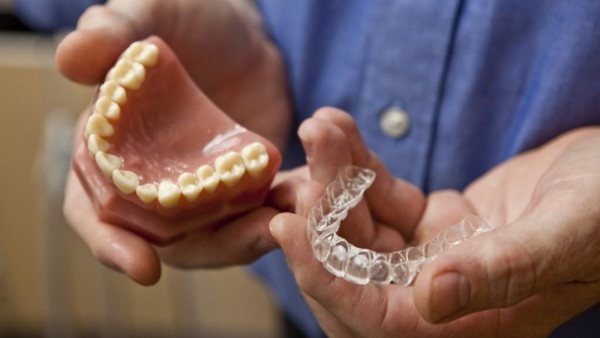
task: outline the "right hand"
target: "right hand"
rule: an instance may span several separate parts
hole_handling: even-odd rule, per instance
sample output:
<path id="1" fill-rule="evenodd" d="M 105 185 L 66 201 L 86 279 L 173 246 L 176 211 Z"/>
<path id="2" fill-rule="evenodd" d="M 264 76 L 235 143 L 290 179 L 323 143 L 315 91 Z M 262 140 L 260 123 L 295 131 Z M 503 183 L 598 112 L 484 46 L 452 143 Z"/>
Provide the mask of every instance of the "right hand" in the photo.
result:
<path id="1" fill-rule="evenodd" d="M 66 37 L 58 47 L 56 59 L 59 69 L 66 77 L 83 84 L 99 84 L 122 52 L 132 42 L 153 35 L 159 35 L 173 49 L 196 84 L 215 103 L 241 125 L 264 136 L 282 150 L 288 137 L 291 114 L 283 63 L 279 54 L 262 29 L 260 17 L 249 1 L 176 0 L 171 1 L 153 0 L 140 1 L 112 0 L 107 5 L 90 7 L 80 18 L 77 29 Z M 199 234 L 165 248 L 157 248 L 138 236 L 124 229 L 99 220 L 91 203 L 76 175 L 71 170 L 67 183 L 64 211 L 67 220 L 101 262 L 124 273 L 140 284 L 148 285 L 156 283 L 160 276 L 160 260 L 182 268 L 214 267 L 250 262 L 277 246 L 268 229 L 268 221 L 280 211 L 266 206 L 255 209 L 213 232 Z"/>
<path id="2" fill-rule="evenodd" d="M 559 325 L 600 301 L 600 261 L 597 249 L 600 243 L 600 158 L 597 154 L 600 146 L 600 128 L 591 127 L 575 129 L 559 136 L 543 145 L 504 162 L 470 184 L 465 191 L 437 190 L 425 197 L 416 187 L 392 176 L 378 158 L 370 153 L 351 117 L 337 109 L 325 108 L 300 125 L 299 135 L 309 156 L 311 180 L 298 187 L 296 214 L 281 213 L 272 220 L 271 229 L 282 250 L 299 287 L 327 336 L 362 337 L 545 337 Z M 338 233 L 357 246 L 387 253 L 402 248 L 410 239 L 413 245 L 420 245 L 436 236 L 438 232 L 469 214 L 479 214 L 499 226 L 493 232 L 477 236 L 444 253 L 422 268 L 413 286 L 390 285 L 386 287 L 353 284 L 328 272 L 314 256 L 306 232 L 308 212 L 340 167 L 350 164 L 368 168 L 377 172 L 377 178 L 360 203 L 348 215 Z"/>

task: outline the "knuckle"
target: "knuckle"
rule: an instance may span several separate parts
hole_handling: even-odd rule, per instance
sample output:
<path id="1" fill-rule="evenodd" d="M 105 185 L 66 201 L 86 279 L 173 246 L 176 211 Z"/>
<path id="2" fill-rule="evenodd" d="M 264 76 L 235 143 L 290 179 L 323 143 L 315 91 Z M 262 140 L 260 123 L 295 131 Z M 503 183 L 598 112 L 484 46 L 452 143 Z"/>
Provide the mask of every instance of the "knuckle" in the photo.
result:
<path id="1" fill-rule="evenodd" d="M 87 8 L 81 16 L 78 22 L 78 26 L 80 26 L 84 25 L 91 20 L 95 20 L 98 16 L 106 14 L 108 10 L 107 9 L 104 5 L 95 4 Z"/>

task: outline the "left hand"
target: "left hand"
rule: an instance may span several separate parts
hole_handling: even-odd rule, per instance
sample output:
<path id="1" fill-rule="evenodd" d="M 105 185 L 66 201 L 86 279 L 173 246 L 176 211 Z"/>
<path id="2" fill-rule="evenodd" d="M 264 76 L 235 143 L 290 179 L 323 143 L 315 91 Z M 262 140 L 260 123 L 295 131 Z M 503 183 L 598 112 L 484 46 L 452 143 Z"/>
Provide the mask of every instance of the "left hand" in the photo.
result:
<path id="1" fill-rule="evenodd" d="M 516 157 L 500 165 L 471 184 L 464 192 L 448 191 L 434 192 L 427 197 L 426 208 L 424 198 L 406 183 L 390 176 L 375 157 L 368 152 L 350 116 L 334 109 L 322 109 L 300 127 L 299 134 L 309 152 L 309 166 L 314 181 L 304 185 L 298 190 L 297 214 L 280 214 L 271 221 L 271 232 L 283 249 L 296 280 L 323 328 L 329 336 L 400 337 L 445 337 L 546 336 L 559 325 L 600 301 L 600 155 L 600 128 L 583 128 L 567 133 L 539 148 Z M 378 176 L 373 186 L 365 195 L 365 201 L 342 226 L 343 236 L 356 245 L 382 251 L 398 250 L 410 239 L 415 245 L 427 241 L 444 227 L 455 223 L 468 214 L 479 214 L 500 227 L 496 231 L 473 238 L 441 256 L 423 269 L 412 288 L 393 285 L 383 287 L 355 285 L 329 274 L 313 256 L 306 235 L 306 214 L 339 167 L 351 163 L 376 170 Z"/>

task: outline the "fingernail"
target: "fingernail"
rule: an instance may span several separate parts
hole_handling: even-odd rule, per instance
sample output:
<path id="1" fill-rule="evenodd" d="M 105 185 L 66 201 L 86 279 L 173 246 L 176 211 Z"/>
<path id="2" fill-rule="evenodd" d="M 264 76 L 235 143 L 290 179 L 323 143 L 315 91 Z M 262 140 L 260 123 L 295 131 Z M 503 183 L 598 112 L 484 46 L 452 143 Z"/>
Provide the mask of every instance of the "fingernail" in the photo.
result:
<path id="1" fill-rule="evenodd" d="M 466 306 L 470 299 L 471 286 L 467 278 L 462 274 L 455 272 L 448 272 L 434 277 L 432 282 L 430 303 L 431 305 L 431 317 L 434 322 L 438 322 L 455 314 L 461 310 Z"/>

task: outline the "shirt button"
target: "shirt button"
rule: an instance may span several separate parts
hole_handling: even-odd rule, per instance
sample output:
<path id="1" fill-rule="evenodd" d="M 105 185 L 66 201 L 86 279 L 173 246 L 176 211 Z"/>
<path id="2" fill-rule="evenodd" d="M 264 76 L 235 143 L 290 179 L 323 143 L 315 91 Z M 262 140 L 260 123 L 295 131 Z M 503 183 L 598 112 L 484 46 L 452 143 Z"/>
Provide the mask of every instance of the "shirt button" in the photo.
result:
<path id="1" fill-rule="evenodd" d="M 397 106 L 392 106 L 383 112 L 380 118 L 380 128 L 382 129 L 383 133 L 390 137 L 395 138 L 400 138 L 404 136 L 408 131 L 410 126 L 410 120 L 409 116 L 406 111 L 401 108 Z"/>

